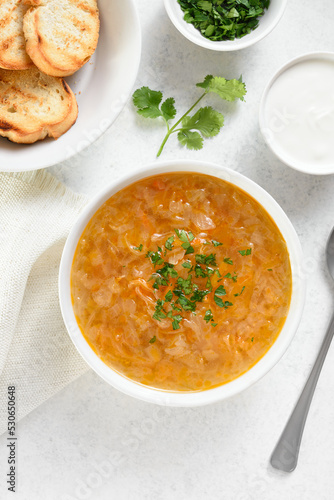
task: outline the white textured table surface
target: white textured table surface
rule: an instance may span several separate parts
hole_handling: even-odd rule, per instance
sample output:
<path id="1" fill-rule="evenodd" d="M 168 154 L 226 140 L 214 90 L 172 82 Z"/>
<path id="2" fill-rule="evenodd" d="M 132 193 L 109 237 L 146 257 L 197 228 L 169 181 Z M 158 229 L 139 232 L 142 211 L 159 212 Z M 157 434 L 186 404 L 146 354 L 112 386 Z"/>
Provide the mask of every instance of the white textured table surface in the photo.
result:
<path id="1" fill-rule="evenodd" d="M 253 500 L 329 500 L 333 498 L 334 482 L 334 348 L 330 351 L 319 382 L 305 429 L 298 467 L 290 476 L 277 472 L 269 466 L 268 459 L 309 372 L 328 324 L 333 307 L 334 288 L 326 269 L 324 253 L 325 241 L 334 223 L 334 176 L 312 177 L 293 171 L 275 159 L 264 143 L 258 128 L 258 112 L 260 97 L 268 79 L 286 61 L 305 52 L 317 50 L 334 50 L 334 4 L 332 0 L 290 0 L 283 19 L 268 37 L 251 48 L 232 53 L 213 53 L 193 45 L 178 33 L 166 15 L 162 0 L 137 0 L 143 35 L 142 60 L 135 88 L 145 85 L 175 97 L 178 110 L 185 111 L 198 95 L 195 84 L 210 73 L 236 79 L 242 74 L 248 90 L 247 100 L 234 108 L 221 104 L 227 120 L 224 129 L 216 138 L 206 141 L 203 151 L 193 152 L 179 148 L 175 137 L 168 142 L 161 159 L 200 159 L 217 162 L 243 173 L 264 187 L 280 204 L 292 221 L 300 237 L 305 255 L 304 269 L 308 282 L 307 302 L 300 327 L 287 353 L 269 374 L 249 390 L 227 401 L 207 407 L 190 409 L 161 408 L 132 399 L 118 392 L 89 372 L 20 422 L 18 436 L 18 490 L 14 497 L 20 500 L 110 499 L 125 500 Z M 50 169 L 54 175 L 76 191 L 93 195 L 109 181 L 155 160 L 155 153 L 162 139 L 164 127 L 138 119 L 129 101 L 118 119 L 102 137 L 79 156 Z M 13 494 L 6 492 L 3 475 L 5 468 L 5 436 L 0 439 L 1 465 L 0 498 L 11 498 Z"/>

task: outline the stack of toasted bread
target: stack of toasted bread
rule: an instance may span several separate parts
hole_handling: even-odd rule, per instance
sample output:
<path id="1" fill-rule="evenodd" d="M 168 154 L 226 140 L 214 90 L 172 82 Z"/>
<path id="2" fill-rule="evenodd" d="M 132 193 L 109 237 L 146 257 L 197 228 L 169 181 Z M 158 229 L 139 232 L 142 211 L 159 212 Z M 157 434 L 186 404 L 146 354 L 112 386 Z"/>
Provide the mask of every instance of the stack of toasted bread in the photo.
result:
<path id="1" fill-rule="evenodd" d="M 78 109 L 74 94 L 62 77 L 71 75 L 88 61 L 96 49 L 99 33 L 99 14 L 96 0 L 0 0 L 0 135 L 18 143 L 31 143 L 49 136 L 56 139 L 71 127 L 77 119 Z"/>

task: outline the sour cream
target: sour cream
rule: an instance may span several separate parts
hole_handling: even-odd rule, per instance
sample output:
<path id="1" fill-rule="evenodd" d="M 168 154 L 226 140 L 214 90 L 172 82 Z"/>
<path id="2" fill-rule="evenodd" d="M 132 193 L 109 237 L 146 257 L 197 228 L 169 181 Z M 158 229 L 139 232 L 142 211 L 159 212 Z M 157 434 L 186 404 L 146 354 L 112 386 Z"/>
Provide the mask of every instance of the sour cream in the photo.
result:
<path id="1" fill-rule="evenodd" d="M 334 54 L 315 54 L 297 59 L 283 68 L 268 86 L 263 99 L 262 106 L 261 129 L 269 146 L 285 163 L 299 170 L 310 173 L 319 174 L 334 173 Z"/>

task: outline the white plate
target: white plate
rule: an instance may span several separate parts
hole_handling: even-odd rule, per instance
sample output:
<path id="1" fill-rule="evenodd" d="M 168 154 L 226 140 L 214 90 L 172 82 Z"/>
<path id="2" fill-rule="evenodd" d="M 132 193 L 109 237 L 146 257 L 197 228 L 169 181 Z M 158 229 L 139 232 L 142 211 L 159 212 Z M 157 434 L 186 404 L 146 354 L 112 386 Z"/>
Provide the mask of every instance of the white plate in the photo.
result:
<path id="1" fill-rule="evenodd" d="M 65 134 L 56 141 L 52 139 L 46 139 L 30 145 L 14 144 L 4 138 L 0 138 L 0 171 L 22 171 L 33 170 L 51 166 L 70 158 L 81 151 L 96 140 L 114 121 L 126 103 L 132 90 L 138 71 L 141 53 L 141 33 L 139 19 L 133 0 L 99 0 L 101 26 L 99 42 L 95 54 L 83 68 L 72 76 L 66 79 L 76 96 L 79 108 L 79 115 L 76 124 Z"/>

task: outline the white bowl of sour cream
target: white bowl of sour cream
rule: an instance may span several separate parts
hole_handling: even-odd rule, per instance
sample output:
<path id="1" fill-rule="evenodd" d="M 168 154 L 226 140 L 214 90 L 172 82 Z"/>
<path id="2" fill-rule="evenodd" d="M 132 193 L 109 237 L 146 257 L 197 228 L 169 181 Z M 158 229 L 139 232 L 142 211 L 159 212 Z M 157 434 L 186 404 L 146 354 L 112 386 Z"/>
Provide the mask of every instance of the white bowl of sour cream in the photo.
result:
<path id="1" fill-rule="evenodd" d="M 272 78 L 265 89 L 260 106 L 260 129 L 268 146 L 280 160 L 292 168 L 308 174 L 323 175 L 334 173 L 334 149 L 333 145 L 334 129 L 334 52 L 313 52 L 298 57 L 285 64 Z"/>

